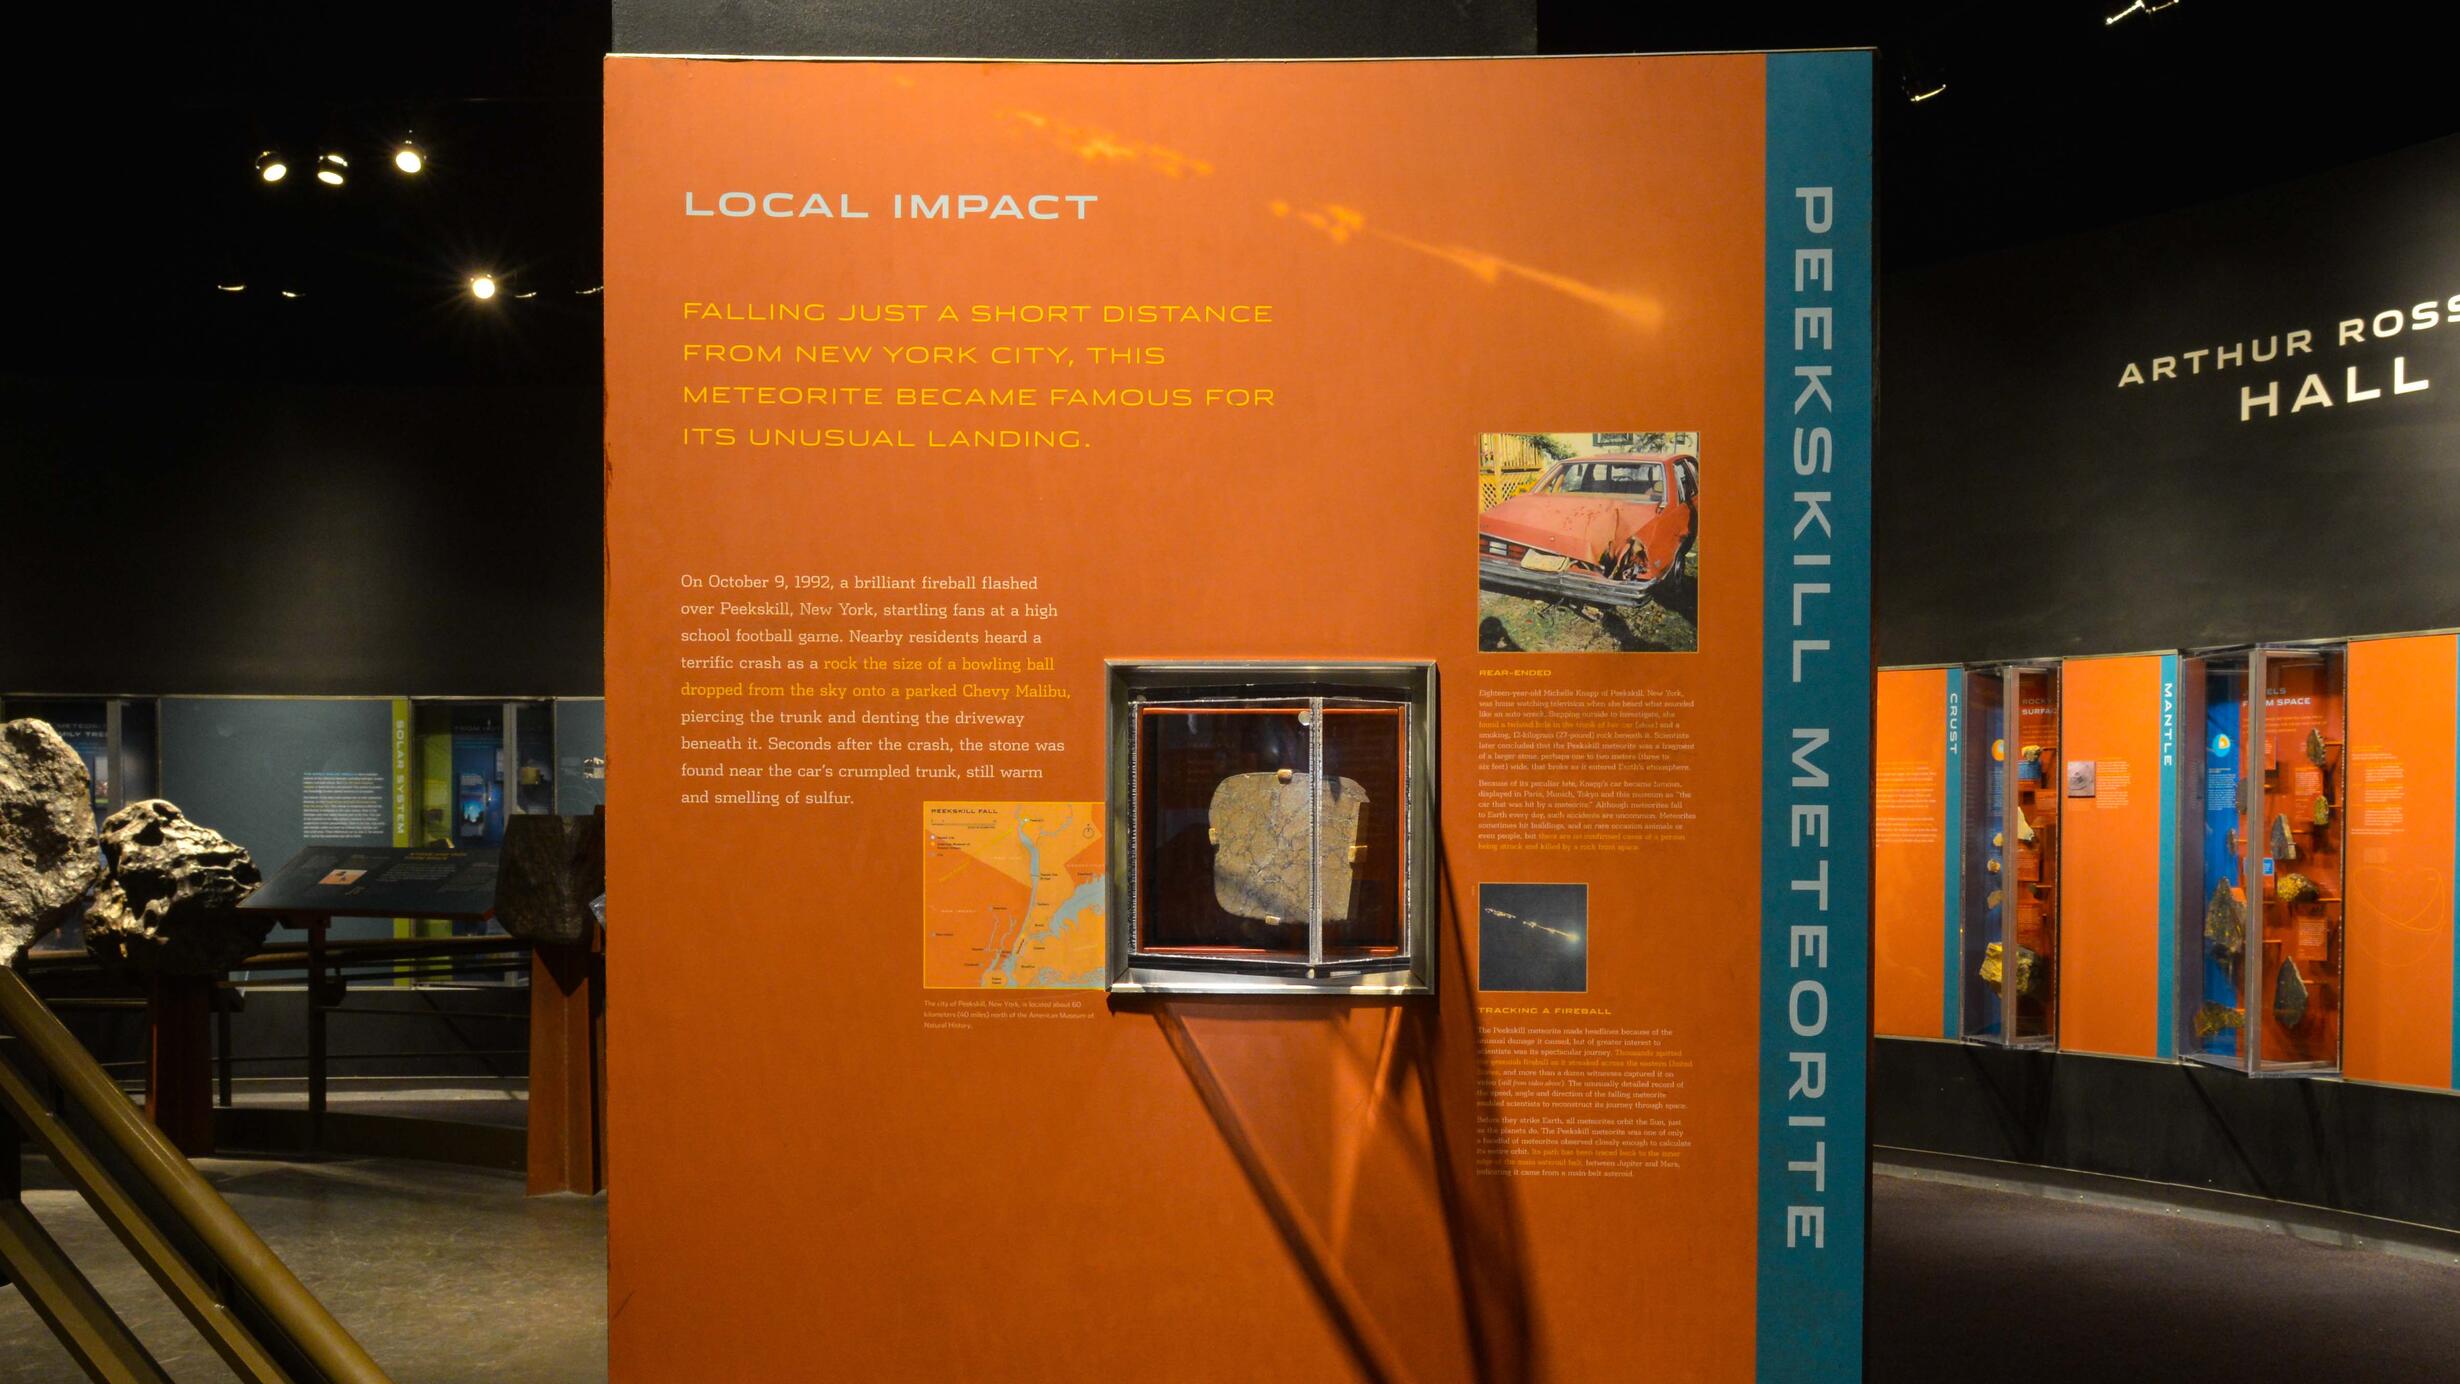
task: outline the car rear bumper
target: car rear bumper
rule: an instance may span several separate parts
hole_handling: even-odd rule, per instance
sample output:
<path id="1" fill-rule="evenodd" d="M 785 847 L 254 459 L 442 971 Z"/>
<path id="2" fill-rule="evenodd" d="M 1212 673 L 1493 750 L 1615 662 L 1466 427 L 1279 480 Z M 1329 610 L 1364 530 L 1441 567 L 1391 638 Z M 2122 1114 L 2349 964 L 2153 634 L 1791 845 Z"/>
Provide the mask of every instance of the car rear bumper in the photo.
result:
<path id="1" fill-rule="evenodd" d="M 1479 566 L 1479 588 L 1497 594 L 1540 600 L 1606 607 L 1635 606 L 1647 602 L 1655 583 L 1615 581 L 1578 572 L 1548 573 L 1529 570 L 1505 559 L 1481 555 Z"/>

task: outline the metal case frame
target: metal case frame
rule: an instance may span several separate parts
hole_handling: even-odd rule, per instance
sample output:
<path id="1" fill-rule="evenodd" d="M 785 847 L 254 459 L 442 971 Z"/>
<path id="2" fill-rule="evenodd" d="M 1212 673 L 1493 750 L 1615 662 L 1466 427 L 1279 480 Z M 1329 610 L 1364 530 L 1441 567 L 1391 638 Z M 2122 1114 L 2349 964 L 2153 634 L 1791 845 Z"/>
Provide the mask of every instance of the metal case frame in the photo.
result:
<path id="1" fill-rule="evenodd" d="M 2266 911 L 2273 876 L 2261 867 L 2269 857 L 2262 759 L 2268 743 L 2264 691 L 2270 684 L 2269 665 L 2279 659 L 2333 658 L 2341 721 L 2340 753 L 2339 802 L 2328 827 L 2341 873 L 2340 912 L 2331 942 L 2334 1005 L 2344 997 L 2347 957 L 2346 895 L 2348 891 L 2346 837 L 2349 725 L 2347 642 L 2334 639 L 2225 647 L 2195 651 L 2181 658 L 2182 684 L 2191 688 L 2197 735 L 2181 740 L 2195 749 L 2180 759 L 2182 820 L 2197 824 L 2190 836 L 2201 839 L 2207 754 L 2202 729 L 2208 676 L 2214 664 L 2243 664 L 2246 689 L 2234 818 L 2237 836 L 2232 848 L 2244 900 L 2245 934 L 2235 976 L 2241 1018 L 2235 1054 L 2210 1053 L 2193 1028 L 2203 994 L 2203 915 L 2205 906 L 2200 873 L 2187 885 L 2188 870 L 2181 869 L 2175 1049 L 2186 1059 L 2253 1077 L 2337 1076 L 2341 1072 L 2346 1039 L 2346 1011 L 2336 1017 L 2332 1057 L 2305 1061 L 2267 1060 L 2262 1052 L 2264 1024 L 2254 1015 L 2269 1002 L 2264 988 Z M 2181 842 L 2182 862 L 2199 857 Z"/>
<path id="2" fill-rule="evenodd" d="M 1972 912 L 1970 903 L 1978 882 L 1984 890 L 1994 878 L 2004 892 L 1996 938 L 2003 947 L 1997 1032 L 1975 1021 L 1970 1005 L 1959 1017 L 1960 1035 L 1965 1041 L 2004 1047 L 2054 1048 L 2058 1043 L 2060 920 L 2063 898 L 2055 874 L 2064 867 L 2064 845 L 2053 841 L 2052 880 L 2047 927 L 2052 945 L 2039 959 L 2045 991 L 2043 1031 L 2023 1032 L 2015 936 L 2018 837 L 2011 820 L 2021 797 L 2022 758 L 2016 752 L 2025 678 L 2047 678 L 2054 701 L 2054 718 L 2063 724 L 2064 704 L 2060 662 L 2038 659 L 1967 667 L 1967 684 L 1986 679 L 1999 683 L 2002 726 L 1999 738 L 2009 744 L 2009 752 L 1991 770 L 1997 774 L 2001 808 L 2000 844 L 1965 849 L 1960 861 L 1958 965 L 1969 968 L 1982 952 L 1963 936 Z M 1962 764 L 1989 762 L 1981 723 L 1969 691 L 1958 731 L 1965 740 Z M 1981 882 L 1971 878 L 1977 857 L 1998 864 Z M 2056 777 L 2044 769 L 2042 787 L 2055 798 L 2064 791 Z M 1977 978 L 1967 973 L 1964 985 L 1981 986 Z M 2065 737 L 2058 739 L 2063 766 Z M 2063 836 L 2063 824 L 2049 828 Z"/>
<path id="3" fill-rule="evenodd" d="M 1433 662 L 1111 661 L 1107 664 L 1109 989 L 1115 993 L 1396 996 L 1431 994 L 1435 983 L 1434 915 L 1437 734 L 1436 668 Z M 1139 950 L 1137 708 L 1151 702 L 1177 702 L 1208 696 L 1225 700 L 1288 701 L 1316 698 L 1356 700 L 1359 688 L 1385 694 L 1403 712 L 1405 796 L 1400 826 L 1401 939 L 1398 956 L 1369 959 L 1323 959 L 1320 917 L 1310 921 L 1311 954 L 1307 962 L 1219 960 Z"/>

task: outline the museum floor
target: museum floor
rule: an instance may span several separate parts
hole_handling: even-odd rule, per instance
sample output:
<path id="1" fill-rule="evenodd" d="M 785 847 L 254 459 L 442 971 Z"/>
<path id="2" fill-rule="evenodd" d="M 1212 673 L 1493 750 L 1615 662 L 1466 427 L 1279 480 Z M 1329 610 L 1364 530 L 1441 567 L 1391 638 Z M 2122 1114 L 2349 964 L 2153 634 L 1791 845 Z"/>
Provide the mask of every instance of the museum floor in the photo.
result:
<path id="1" fill-rule="evenodd" d="M 1873 1185 L 1872 1269 L 1869 1293 L 1870 1380 L 1910 1384 L 1987 1378 L 1994 1384 L 2081 1381 L 2341 1381 L 2375 1384 L 2452 1380 L 2460 1338 L 2460 1235 L 2389 1245 L 2258 1218 L 2262 1202 L 2236 1198 L 2237 1210 L 2122 1202 L 2104 1193 L 1882 1166 Z M 2158 1193 L 2156 1186 L 2096 1181 L 2106 1187 Z"/>
<path id="2" fill-rule="evenodd" d="M 1936 1171 L 1884 1167 L 1875 1180 L 1870 1379 L 1920 1384 L 1987 1376 L 1997 1384 L 2080 1380 L 2345 1380 L 2381 1384 L 2447 1378 L 2460 1350 L 2460 1246 L 2379 1245 L 2226 1212 L 2123 1204 L 2106 1196 Z M 316 1163 L 222 1160 L 205 1163 L 207 1174 L 404 1384 L 512 1381 L 541 1384 L 604 1380 L 604 1199 L 524 1198 L 518 1176 L 391 1160 L 339 1159 Z M 227 1377 L 72 1193 L 30 1160 L 26 1198 L 180 1380 Z M 0 1293 L 0 1384 L 51 1384 L 76 1377 L 65 1357 L 14 1293 Z"/>
<path id="3" fill-rule="evenodd" d="M 473 1384 L 477 1381 L 566 1384 L 606 1379 L 604 1198 L 526 1198 L 521 1175 L 397 1160 L 331 1159 L 314 1163 L 261 1160 L 208 1160 L 199 1164 L 210 1180 L 402 1384 Z M 179 1381 L 227 1381 L 231 1376 L 85 1205 L 40 1159 L 27 1159 L 25 1201 Z M 72 1384 L 80 1375 L 20 1296 L 0 1289 L 0 1384 Z"/>

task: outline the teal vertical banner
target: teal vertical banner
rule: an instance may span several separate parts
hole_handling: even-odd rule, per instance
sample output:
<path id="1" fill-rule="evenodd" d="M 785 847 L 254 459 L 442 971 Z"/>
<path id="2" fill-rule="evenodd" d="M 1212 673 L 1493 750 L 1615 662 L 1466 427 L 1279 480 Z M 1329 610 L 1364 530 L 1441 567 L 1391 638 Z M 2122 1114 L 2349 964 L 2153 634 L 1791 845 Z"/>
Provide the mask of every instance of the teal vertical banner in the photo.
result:
<path id="1" fill-rule="evenodd" d="M 1756 1315 L 1757 1378 L 1806 1384 L 1860 1379 L 1867 1200 L 1865 1088 L 1869 1039 L 1872 686 L 1869 562 L 1875 344 L 1872 305 L 1872 56 L 1867 51 L 1770 55 L 1767 68 L 1762 865 Z"/>
<path id="2" fill-rule="evenodd" d="M 1948 669 L 1945 723 L 1943 858 L 1943 949 L 1941 1038 L 1956 1038 L 1962 1034 L 1961 981 L 1964 837 L 1964 724 L 1966 673 L 1961 667 Z"/>
<path id="3" fill-rule="evenodd" d="M 2177 1056 L 2177 974 L 2182 922 L 2179 889 L 2179 839 L 2181 739 L 2181 659 L 2175 654 L 2162 657 L 2160 685 L 2160 773 L 2158 793 L 2158 926 L 2155 1005 L 2156 1025 L 2153 1050 L 2158 1057 L 2166 1060 Z"/>

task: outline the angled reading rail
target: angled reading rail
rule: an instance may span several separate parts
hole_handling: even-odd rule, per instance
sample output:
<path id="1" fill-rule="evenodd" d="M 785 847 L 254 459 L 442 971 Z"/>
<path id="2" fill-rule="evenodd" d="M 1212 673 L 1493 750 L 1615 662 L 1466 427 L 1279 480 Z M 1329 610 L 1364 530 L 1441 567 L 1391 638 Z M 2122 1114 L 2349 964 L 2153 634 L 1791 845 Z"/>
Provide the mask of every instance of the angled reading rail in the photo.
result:
<path id="1" fill-rule="evenodd" d="M 0 966 L 0 1040 L 0 1099 L 0 1107 L 73 1185 L 221 1358 L 243 1380 L 300 1384 L 385 1384 L 388 1378 L 366 1351 L 129 1100 L 14 970 Z M 0 1199 L 0 1265 L 92 1379 L 154 1382 L 168 1377 L 13 1195 Z M 35 1089 L 36 1072 L 57 1086 L 62 1110 L 55 1113 Z"/>

